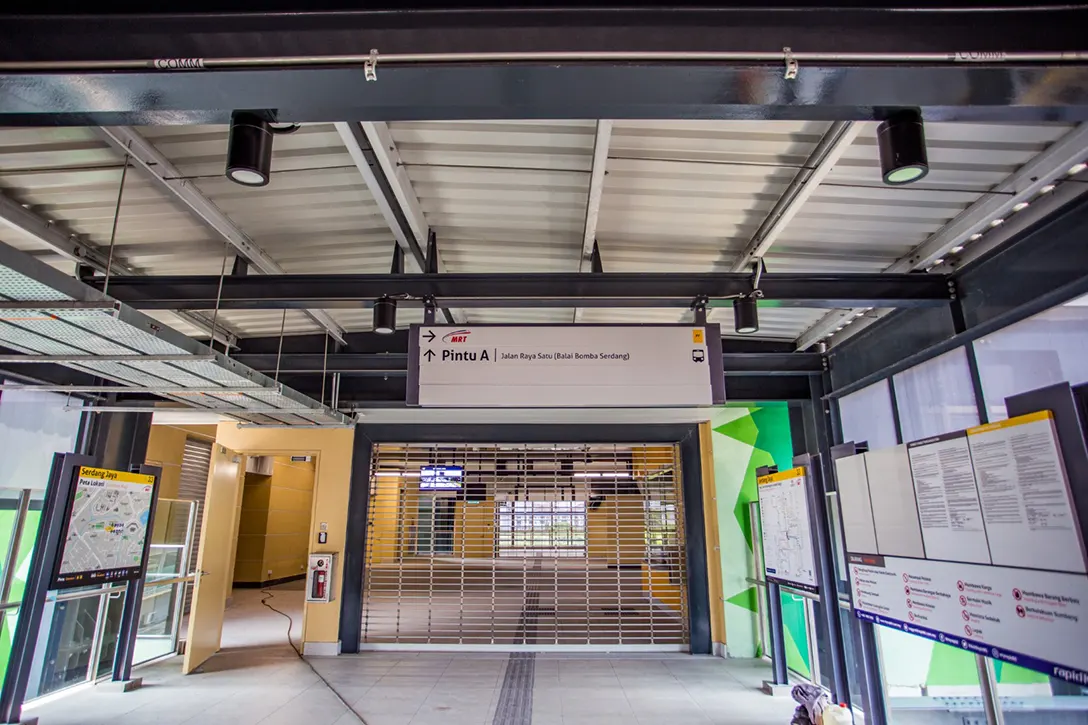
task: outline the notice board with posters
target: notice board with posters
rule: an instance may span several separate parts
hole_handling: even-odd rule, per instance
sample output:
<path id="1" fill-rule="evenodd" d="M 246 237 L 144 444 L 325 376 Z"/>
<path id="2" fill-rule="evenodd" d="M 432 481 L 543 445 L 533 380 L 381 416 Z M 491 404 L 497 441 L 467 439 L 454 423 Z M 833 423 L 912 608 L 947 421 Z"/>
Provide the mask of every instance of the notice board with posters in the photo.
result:
<path id="1" fill-rule="evenodd" d="M 1084 542 L 1051 413 L 1044 411 L 835 461 L 836 473 L 856 617 L 1080 684 L 1088 684 L 1088 570 Z"/>
<path id="2" fill-rule="evenodd" d="M 805 468 L 799 467 L 757 478 L 757 484 L 764 563 L 765 579 L 791 588 L 818 593 L 811 522 Z"/>
<path id="3" fill-rule="evenodd" d="M 67 524 L 58 554 L 51 589 L 59 589 L 137 579 L 141 576 L 156 476 L 83 466 L 76 470 L 76 479 L 67 508 Z"/>

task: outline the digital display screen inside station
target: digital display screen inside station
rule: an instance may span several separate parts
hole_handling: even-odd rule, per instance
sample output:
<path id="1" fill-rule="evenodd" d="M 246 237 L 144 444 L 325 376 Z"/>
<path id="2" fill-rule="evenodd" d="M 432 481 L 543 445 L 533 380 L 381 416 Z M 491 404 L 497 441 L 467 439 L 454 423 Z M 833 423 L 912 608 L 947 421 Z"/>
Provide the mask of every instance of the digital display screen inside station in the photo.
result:
<path id="1" fill-rule="evenodd" d="M 423 466 L 420 470 L 420 490 L 443 491 L 448 490 L 461 491 L 464 474 L 464 469 L 460 466 Z"/>

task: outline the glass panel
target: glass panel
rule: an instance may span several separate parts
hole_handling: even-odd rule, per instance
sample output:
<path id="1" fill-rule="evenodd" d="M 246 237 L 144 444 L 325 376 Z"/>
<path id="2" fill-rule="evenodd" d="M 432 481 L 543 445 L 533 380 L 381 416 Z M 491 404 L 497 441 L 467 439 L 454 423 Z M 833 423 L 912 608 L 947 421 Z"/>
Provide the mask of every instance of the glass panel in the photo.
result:
<path id="1" fill-rule="evenodd" d="M 47 487 L 54 452 L 74 451 L 80 418 L 80 413 L 65 411 L 67 405 L 78 405 L 79 401 L 71 401 L 65 396 L 28 390 L 5 390 L 0 401 L 0 439 L 3 443 L 4 465 L 0 467 L 0 488 L 13 489 L 27 488 L 43 490 Z"/>
<path id="2" fill-rule="evenodd" d="M 36 689 L 31 687 L 27 697 L 37 697 L 88 681 L 89 665 L 94 654 L 96 628 L 102 597 L 96 594 L 88 597 L 57 602 L 47 606 L 46 612 L 52 611 L 52 616 L 42 621 L 48 622 L 47 637 L 39 637 L 37 650 L 44 654 Z"/>
<path id="3" fill-rule="evenodd" d="M 147 573 L 138 616 L 138 628 L 133 660 L 134 665 L 176 652 L 180 621 L 180 609 L 183 605 L 186 584 L 176 582 L 157 586 L 155 582 L 175 580 L 186 575 L 186 553 L 191 545 L 195 515 L 196 502 L 171 499 L 159 499 L 157 506 Z"/>
<path id="4" fill-rule="evenodd" d="M 41 513 L 43 491 L 35 491 L 30 502 L 30 508 L 27 512 L 15 559 L 16 563 L 9 582 L 7 602 L 22 602 Z M 20 610 L 16 608 L 5 611 L 0 619 L 0 682 L 5 675 L 9 660 L 13 635 L 17 624 Z M 15 527 L 14 511 L 5 510 L 0 513 L 8 514 L 7 518 L 2 519 L 4 528 L 0 532 L 0 538 L 5 546 L 0 551 L 0 556 L 6 556 Z"/>
<path id="5" fill-rule="evenodd" d="M 857 442 L 868 441 L 870 449 L 891 447 L 897 445 L 894 416 L 890 391 L 887 381 L 883 380 L 843 397 L 838 400 L 840 420 L 843 434 L 843 442 Z"/>
<path id="6" fill-rule="evenodd" d="M 501 501 L 496 509 L 498 557 L 531 557 L 535 556 L 581 558 L 586 557 L 586 501 L 562 501 L 537 500 L 533 501 Z M 661 502 L 647 501 L 647 509 L 647 538 L 666 543 L 671 530 L 672 544 L 675 548 L 675 507 L 670 514 Z"/>
<path id="7" fill-rule="evenodd" d="M 978 425 L 979 417 L 965 348 L 958 348 L 894 376 L 895 391 L 904 443 Z"/>
<path id="8" fill-rule="evenodd" d="M 976 341 L 974 347 L 990 421 L 1004 420 L 1007 416 L 1004 403 L 1007 397 L 1056 383 L 1067 381 L 1074 385 L 1088 381 L 1088 295 L 1034 316 Z"/>
<path id="9" fill-rule="evenodd" d="M 99 678 L 111 675 L 116 652 L 125 596 L 124 591 L 113 593 L 107 597 L 107 603 L 104 620 L 101 624 L 101 634 L 97 668 L 95 676 Z"/>
<path id="10" fill-rule="evenodd" d="M 955 716 L 982 714 L 981 691 L 975 655 L 953 647 L 878 626 L 877 631 L 887 689 L 888 704 L 896 723 L 930 723 L 947 722 L 951 711 L 949 697 L 962 698 L 956 706 Z M 894 376 L 894 385 L 903 438 L 908 441 L 963 429 L 980 423 L 965 349 L 958 348 Z"/>
<path id="11" fill-rule="evenodd" d="M 65 406 L 78 406 L 80 401 L 71 401 L 65 396 L 30 390 L 5 390 L 0 398 L 0 446 L 5 460 L 0 468 L 0 568 L 1 580 L 12 536 L 16 527 L 16 509 L 14 505 L 22 488 L 33 491 L 9 582 L 6 602 L 21 602 L 25 589 L 30 558 L 35 544 L 44 494 L 47 487 L 54 453 L 74 450 L 80 422 L 80 413 L 65 411 Z M 0 620 L 0 681 L 6 673 L 10 653 L 12 637 L 19 615 L 19 609 L 5 610 Z M 36 678 L 31 684 L 32 690 L 37 684 Z"/>
<path id="12" fill-rule="evenodd" d="M 1004 403 L 1006 397 L 1064 381 L 1076 385 L 1088 381 L 1088 296 L 1047 311 L 980 339 L 974 344 L 989 420 L 1004 420 L 1007 416 Z M 1063 725 L 1088 722 L 1088 689 L 1006 663 L 994 662 L 994 671 L 1006 725 Z"/>

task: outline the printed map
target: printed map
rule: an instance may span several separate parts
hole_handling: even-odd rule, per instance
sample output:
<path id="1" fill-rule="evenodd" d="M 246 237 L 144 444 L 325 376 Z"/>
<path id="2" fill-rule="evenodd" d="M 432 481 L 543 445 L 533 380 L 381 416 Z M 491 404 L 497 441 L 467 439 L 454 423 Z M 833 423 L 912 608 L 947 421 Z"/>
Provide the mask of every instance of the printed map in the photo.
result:
<path id="1" fill-rule="evenodd" d="M 59 586 L 72 586 L 109 580 L 121 580 L 137 576 L 141 567 L 153 492 L 154 476 L 83 467 L 79 472 L 57 579 Z"/>

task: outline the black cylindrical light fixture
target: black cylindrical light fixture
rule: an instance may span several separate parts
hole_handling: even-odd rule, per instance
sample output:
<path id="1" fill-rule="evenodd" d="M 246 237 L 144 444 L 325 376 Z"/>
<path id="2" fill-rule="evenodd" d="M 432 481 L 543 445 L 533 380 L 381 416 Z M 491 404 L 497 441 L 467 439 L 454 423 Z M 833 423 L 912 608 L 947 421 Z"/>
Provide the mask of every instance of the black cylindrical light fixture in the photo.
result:
<path id="1" fill-rule="evenodd" d="M 903 185 L 915 182 L 926 176 L 929 170 L 922 118 L 917 111 L 903 111 L 895 114 L 880 124 L 877 134 L 883 181 L 889 185 Z"/>
<path id="2" fill-rule="evenodd" d="M 236 183 L 247 186 L 259 187 L 269 184 L 273 142 L 273 132 L 266 120 L 251 112 L 235 112 L 232 116 L 228 143 L 227 156 L 226 176 Z"/>
<path id="3" fill-rule="evenodd" d="M 386 296 L 377 300 L 374 306 L 373 321 L 373 331 L 380 334 L 392 334 L 396 329 L 396 301 Z"/>
<path id="4" fill-rule="evenodd" d="M 748 295 L 737 298 L 733 302 L 733 309 L 735 325 L 735 331 L 739 334 L 753 334 L 759 330 L 757 301 L 755 295 Z"/>

